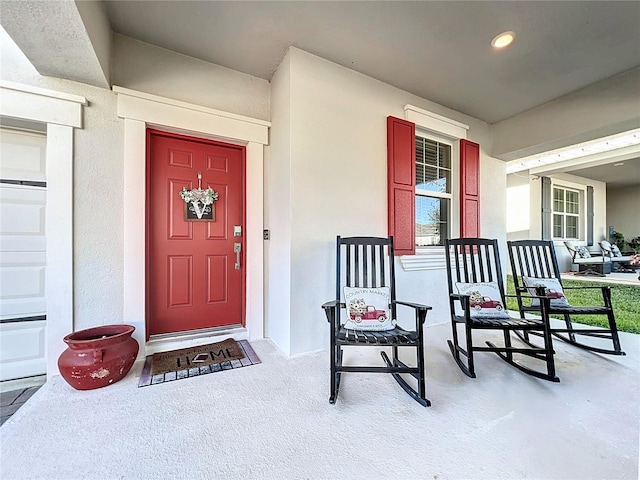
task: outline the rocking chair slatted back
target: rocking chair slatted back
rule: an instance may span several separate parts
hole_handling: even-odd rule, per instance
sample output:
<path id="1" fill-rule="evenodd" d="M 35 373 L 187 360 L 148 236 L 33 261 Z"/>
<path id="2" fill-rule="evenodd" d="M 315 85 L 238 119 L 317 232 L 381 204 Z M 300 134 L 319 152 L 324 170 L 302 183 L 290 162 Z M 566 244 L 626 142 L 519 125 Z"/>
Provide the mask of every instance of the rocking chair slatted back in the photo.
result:
<path id="1" fill-rule="evenodd" d="M 341 286 L 371 288 L 390 286 L 390 293 L 392 305 L 396 298 L 395 289 L 395 271 L 393 262 L 389 262 L 387 258 L 393 258 L 393 245 L 388 238 L 358 237 L 338 237 L 337 248 L 337 266 L 336 299 L 340 300 Z M 389 250 L 390 257 L 385 254 L 385 247 Z M 341 269 L 341 258 L 344 254 L 344 262 Z M 344 282 L 340 281 L 340 275 L 344 276 Z M 395 306 L 392 313 L 395 319 Z"/>
<path id="2" fill-rule="evenodd" d="M 449 278 L 449 293 L 456 293 L 453 291 L 455 283 L 466 283 L 497 282 L 499 286 L 501 294 L 504 300 L 504 290 L 501 273 L 500 258 L 494 253 L 498 251 L 497 240 L 493 239 L 470 239 L 462 238 L 460 239 L 451 239 L 446 242 L 449 247 L 449 253 L 453 255 L 454 269 L 449 268 L 447 271 Z M 473 245 L 468 245 L 470 240 L 474 242 Z"/>
<path id="3" fill-rule="evenodd" d="M 553 242 L 532 240 L 516 242 L 507 242 L 510 250 L 511 267 L 515 277 L 517 271 L 518 276 L 525 276 L 539 278 L 557 278 L 560 282 L 560 275 L 555 253 Z"/>
<path id="4" fill-rule="evenodd" d="M 554 247 L 553 242 L 540 240 L 524 240 L 515 242 L 511 241 L 507 242 L 512 273 L 515 291 L 516 291 L 519 310 L 523 309 L 523 299 L 521 294 L 527 294 L 526 286 L 522 282 L 522 277 L 527 277 L 557 279 L 562 286 L 561 278 Z"/>

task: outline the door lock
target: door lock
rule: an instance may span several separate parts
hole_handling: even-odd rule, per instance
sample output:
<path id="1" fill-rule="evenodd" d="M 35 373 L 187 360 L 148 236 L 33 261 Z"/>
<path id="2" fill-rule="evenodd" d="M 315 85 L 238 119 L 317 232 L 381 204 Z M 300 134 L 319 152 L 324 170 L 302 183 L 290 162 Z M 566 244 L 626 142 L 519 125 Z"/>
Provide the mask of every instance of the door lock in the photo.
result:
<path id="1" fill-rule="evenodd" d="M 241 268 L 240 257 L 241 259 L 241 252 L 242 244 L 240 243 L 234 243 L 234 251 L 236 254 L 236 258 L 235 269 L 237 270 Z"/>
<path id="2" fill-rule="evenodd" d="M 242 226 L 240 225 L 234 225 L 234 227 L 233 231 L 234 237 L 241 237 L 242 235 Z"/>

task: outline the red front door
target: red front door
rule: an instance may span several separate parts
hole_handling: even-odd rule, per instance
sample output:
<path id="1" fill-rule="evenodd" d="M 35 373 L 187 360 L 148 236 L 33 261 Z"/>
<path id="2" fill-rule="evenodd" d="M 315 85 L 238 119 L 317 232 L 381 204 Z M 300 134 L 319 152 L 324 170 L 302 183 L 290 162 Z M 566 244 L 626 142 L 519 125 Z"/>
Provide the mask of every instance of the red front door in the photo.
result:
<path id="1" fill-rule="evenodd" d="M 245 148 L 150 130 L 147 137 L 148 155 L 147 219 L 148 227 L 147 254 L 147 321 L 149 335 L 239 324 L 244 324 L 244 263 L 245 253 L 244 230 L 244 186 Z M 214 202 L 214 220 L 185 220 L 185 203 L 179 194 L 185 186 L 189 191 L 198 187 L 198 173 L 201 172 L 201 189 L 211 188 L 218 193 L 218 200 Z"/>

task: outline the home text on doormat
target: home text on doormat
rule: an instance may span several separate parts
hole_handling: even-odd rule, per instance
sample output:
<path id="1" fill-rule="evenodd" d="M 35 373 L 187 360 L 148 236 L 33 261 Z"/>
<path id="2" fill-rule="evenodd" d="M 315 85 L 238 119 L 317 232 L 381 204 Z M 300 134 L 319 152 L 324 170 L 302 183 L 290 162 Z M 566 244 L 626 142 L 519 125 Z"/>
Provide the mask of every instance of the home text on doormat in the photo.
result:
<path id="1" fill-rule="evenodd" d="M 139 387 L 172 381 L 256 364 L 261 362 L 247 341 L 243 340 L 237 342 L 233 339 L 228 339 L 223 341 L 205 345 L 166 352 L 160 352 L 147 357 L 139 382 Z"/>

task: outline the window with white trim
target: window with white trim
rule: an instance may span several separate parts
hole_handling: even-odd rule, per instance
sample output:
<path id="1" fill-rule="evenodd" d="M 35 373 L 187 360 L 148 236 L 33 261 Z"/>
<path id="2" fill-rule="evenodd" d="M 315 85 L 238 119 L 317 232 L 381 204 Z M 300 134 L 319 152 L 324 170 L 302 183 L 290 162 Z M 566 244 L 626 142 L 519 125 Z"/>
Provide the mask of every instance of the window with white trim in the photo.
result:
<path id="1" fill-rule="evenodd" d="M 553 238 L 560 239 L 580 239 L 580 192 L 569 188 L 554 186 L 553 191 L 552 213 L 553 217 Z"/>
<path id="2" fill-rule="evenodd" d="M 416 181 L 415 194 L 416 228 L 416 246 L 420 247 L 444 245 L 444 240 L 450 235 L 452 196 L 452 145 L 447 143 L 422 136 L 416 136 Z"/>
<path id="3" fill-rule="evenodd" d="M 459 236 L 461 230 L 462 192 L 460 175 L 462 162 L 462 140 L 471 145 L 465 145 L 465 165 L 479 162 L 479 145 L 477 151 L 478 155 L 474 155 L 472 142 L 467 142 L 467 133 L 469 126 L 438 114 L 410 105 L 405 105 L 405 122 L 413 123 L 413 130 L 409 125 L 391 121 L 392 117 L 388 117 L 388 153 L 389 177 L 388 181 L 389 223 L 389 233 L 395 236 L 397 253 L 404 271 L 439 270 L 447 267 L 448 259 L 442 246 L 445 238 Z M 414 147 L 417 136 L 449 147 L 449 172 L 447 177 L 445 162 L 422 160 L 422 166 L 427 168 L 427 175 L 418 178 Z M 407 225 L 406 217 L 401 216 L 407 211 L 407 204 L 413 200 L 411 211 L 411 225 Z M 472 173 L 467 176 L 472 179 L 478 178 Z M 407 179 L 406 171 L 412 172 Z M 412 140 L 414 145 L 405 145 Z M 416 215 L 416 209 L 423 212 Z M 413 131 L 407 136 L 407 130 Z M 444 189 L 442 175 L 445 179 Z M 429 217 L 430 210 L 434 213 Z M 405 188 L 410 183 L 410 189 Z M 426 203 L 426 207 L 419 205 Z"/>

